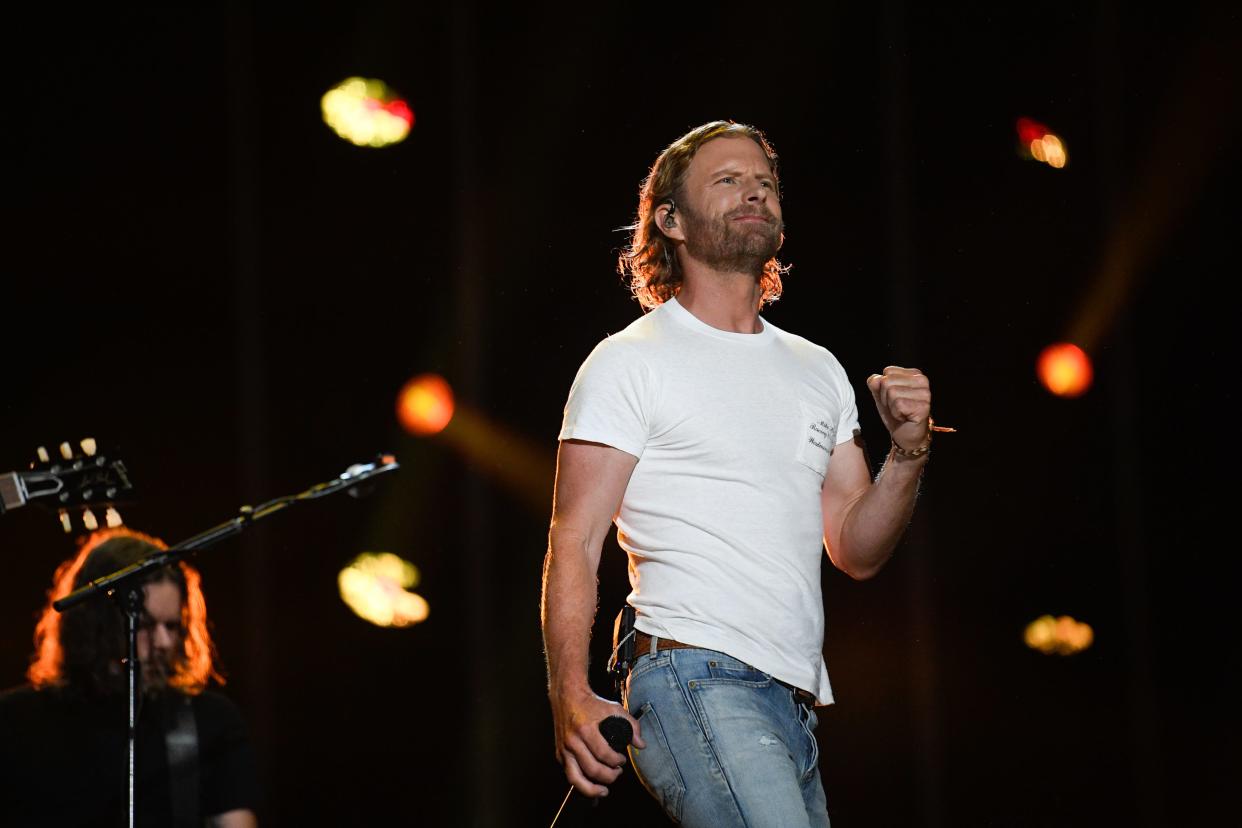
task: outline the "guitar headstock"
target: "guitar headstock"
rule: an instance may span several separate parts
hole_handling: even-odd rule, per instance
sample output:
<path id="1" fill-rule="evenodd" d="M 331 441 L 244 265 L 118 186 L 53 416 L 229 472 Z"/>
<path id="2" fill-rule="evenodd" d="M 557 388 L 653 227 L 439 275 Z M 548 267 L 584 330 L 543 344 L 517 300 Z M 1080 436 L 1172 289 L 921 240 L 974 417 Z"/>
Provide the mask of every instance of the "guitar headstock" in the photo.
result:
<path id="1" fill-rule="evenodd" d="M 90 532 L 100 527 L 100 520 L 94 510 L 103 509 L 103 522 L 111 528 L 123 523 L 115 505 L 132 492 L 133 487 L 123 461 L 100 454 L 95 440 L 89 437 L 80 441 L 77 448 L 66 442 L 59 444 L 54 455 L 41 445 L 37 450 L 29 471 L 0 475 L 0 492 L 3 496 L 3 509 L 10 509 L 40 498 L 47 507 L 57 509 L 64 532 L 73 532 L 75 513 L 82 527 Z"/>

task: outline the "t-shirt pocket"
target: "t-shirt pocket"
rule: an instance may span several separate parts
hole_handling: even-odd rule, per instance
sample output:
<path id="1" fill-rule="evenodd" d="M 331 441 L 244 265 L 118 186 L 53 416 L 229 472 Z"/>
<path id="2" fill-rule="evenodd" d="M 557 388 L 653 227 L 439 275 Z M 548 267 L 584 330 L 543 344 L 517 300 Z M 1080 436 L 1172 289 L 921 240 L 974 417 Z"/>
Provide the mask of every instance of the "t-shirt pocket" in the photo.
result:
<path id="1" fill-rule="evenodd" d="M 831 454 L 836 443 L 837 425 L 830 420 L 827 411 L 800 400 L 800 424 L 799 443 L 796 459 L 822 477 L 825 476 Z"/>

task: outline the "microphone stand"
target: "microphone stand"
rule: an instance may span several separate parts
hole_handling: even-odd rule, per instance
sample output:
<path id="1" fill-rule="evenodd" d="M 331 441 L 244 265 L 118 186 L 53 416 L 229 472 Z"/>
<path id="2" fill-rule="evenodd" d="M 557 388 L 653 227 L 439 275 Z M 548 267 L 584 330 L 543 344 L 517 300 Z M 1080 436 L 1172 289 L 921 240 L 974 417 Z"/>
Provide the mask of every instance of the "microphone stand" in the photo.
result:
<path id="1" fill-rule="evenodd" d="M 300 502 L 312 500 L 350 489 L 367 480 L 398 469 L 399 465 L 393 455 L 382 455 L 369 463 L 352 465 L 338 477 L 315 485 L 300 493 L 273 499 L 256 507 L 245 505 L 240 508 L 238 516 L 133 564 L 89 582 L 69 595 L 53 602 L 53 606 L 59 613 L 88 600 L 104 596 L 120 601 L 126 621 L 127 647 L 126 669 L 128 702 L 127 783 L 128 827 L 135 828 L 136 799 L 135 792 L 136 738 L 140 675 L 137 650 L 137 634 L 145 603 L 143 579 L 147 573 L 175 563 L 191 554 L 239 534 L 254 523 Z"/>

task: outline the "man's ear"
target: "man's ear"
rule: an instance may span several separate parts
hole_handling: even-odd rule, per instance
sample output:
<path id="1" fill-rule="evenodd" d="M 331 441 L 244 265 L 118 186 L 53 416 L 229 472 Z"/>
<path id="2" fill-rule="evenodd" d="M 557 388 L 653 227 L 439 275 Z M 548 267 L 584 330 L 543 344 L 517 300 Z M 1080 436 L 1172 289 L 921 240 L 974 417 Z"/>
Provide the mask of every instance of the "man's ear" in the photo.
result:
<path id="1" fill-rule="evenodd" d="M 665 201 L 656 208 L 655 215 L 655 222 L 660 231 L 668 238 L 679 241 L 685 241 L 685 236 L 673 202 Z"/>

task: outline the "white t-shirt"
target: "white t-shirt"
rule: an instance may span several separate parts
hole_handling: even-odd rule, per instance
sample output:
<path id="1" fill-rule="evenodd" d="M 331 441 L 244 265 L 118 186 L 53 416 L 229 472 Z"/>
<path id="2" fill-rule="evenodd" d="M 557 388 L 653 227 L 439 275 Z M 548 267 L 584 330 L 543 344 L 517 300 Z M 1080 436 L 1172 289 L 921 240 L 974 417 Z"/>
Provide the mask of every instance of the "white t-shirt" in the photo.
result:
<path id="1" fill-rule="evenodd" d="M 726 653 L 814 695 L 824 705 L 833 701 L 822 653 L 824 620 L 820 581 L 823 553 L 821 489 L 833 447 L 851 438 L 858 425 L 855 398 L 844 371 L 829 351 L 761 319 L 762 333 L 740 334 L 711 328 L 672 299 L 600 343 L 582 365 L 570 391 L 560 437 L 608 444 L 638 458 L 616 519 L 619 545 L 627 552 L 637 628 L 647 633 Z"/>

